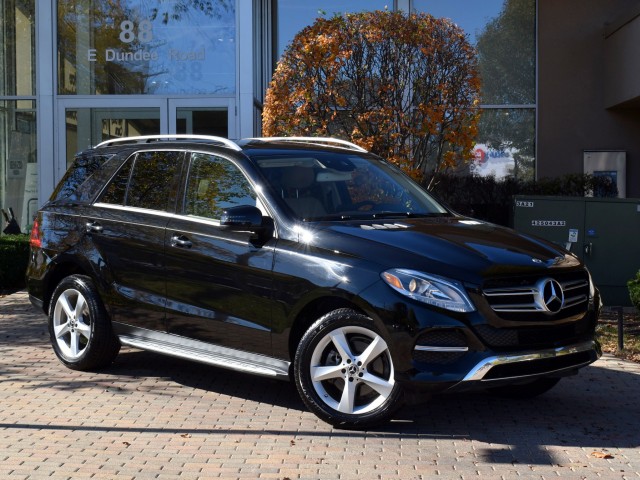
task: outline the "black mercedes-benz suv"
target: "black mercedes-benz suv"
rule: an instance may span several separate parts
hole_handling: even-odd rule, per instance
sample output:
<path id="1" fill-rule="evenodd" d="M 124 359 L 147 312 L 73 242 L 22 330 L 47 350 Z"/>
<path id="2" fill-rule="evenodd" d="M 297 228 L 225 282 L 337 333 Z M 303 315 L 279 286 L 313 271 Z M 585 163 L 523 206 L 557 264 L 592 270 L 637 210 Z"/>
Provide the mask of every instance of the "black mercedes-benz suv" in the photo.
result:
<path id="1" fill-rule="evenodd" d="M 601 356 L 594 334 L 601 301 L 587 269 L 576 256 L 555 245 L 451 212 L 395 167 L 350 142 L 326 138 L 259 138 L 235 142 L 217 137 L 173 135 L 112 139 L 79 154 L 34 222 L 27 279 L 30 300 L 47 314 L 52 345 L 61 362 L 72 369 L 97 369 L 112 363 L 122 344 L 242 372 L 293 379 L 306 406 L 326 422 L 346 428 L 361 428 L 389 419 L 402 401 L 440 392 L 480 388 L 502 395 L 527 398 L 540 394 Z"/>

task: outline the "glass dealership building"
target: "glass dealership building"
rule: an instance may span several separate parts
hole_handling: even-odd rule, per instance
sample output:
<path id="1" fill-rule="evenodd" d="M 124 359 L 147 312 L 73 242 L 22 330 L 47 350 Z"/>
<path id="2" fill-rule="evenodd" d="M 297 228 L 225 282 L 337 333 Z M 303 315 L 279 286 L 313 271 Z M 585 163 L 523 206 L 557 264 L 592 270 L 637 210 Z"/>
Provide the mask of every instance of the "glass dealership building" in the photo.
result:
<path id="1" fill-rule="evenodd" d="M 567 0 L 559 3 L 552 0 L 213 0 L 69 0 L 64 1 L 0 0 L 0 205 L 5 209 L 12 208 L 22 229 L 27 230 L 35 210 L 48 197 L 75 153 L 103 140 L 122 136 L 179 133 L 209 134 L 240 138 L 260 135 L 262 101 L 277 60 L 295 34 L 318 17 L 364 10 L 392 9 L 421 12 L 449 18 L 465 30 L 477 50 L 482 81 L 481 122 L 472 170 L 481 175 L 513 175 L 524 179 L 590 171 L 586 157 L 603 159 L 598 171 L 617 169 L 615 176 L 626 188 L 626 196 L 640 196 L 640 113 L 640 62 L 636 47 L 640 38 L 640 6 L 638 0 Z"/>

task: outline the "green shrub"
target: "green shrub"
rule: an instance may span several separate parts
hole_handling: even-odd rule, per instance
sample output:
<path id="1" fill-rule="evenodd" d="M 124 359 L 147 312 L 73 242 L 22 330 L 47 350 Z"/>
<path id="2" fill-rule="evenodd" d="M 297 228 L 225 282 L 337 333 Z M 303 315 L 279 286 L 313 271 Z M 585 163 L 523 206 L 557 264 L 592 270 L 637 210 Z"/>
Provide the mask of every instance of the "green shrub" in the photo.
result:
<path id="1" fill-rule="evenodd" d="M 629 280 L 627 284 L 631 301 L 638 311 L 640 311 L 640 269 L 636 274 L 636 278 Z"/>
<path id="2" fill-rule="evenodd" d="M 29 235 L 0 235 L 0 291 L 7 290 L 16 290 L 25 287 L 25 275 L 29 257 Z"/>

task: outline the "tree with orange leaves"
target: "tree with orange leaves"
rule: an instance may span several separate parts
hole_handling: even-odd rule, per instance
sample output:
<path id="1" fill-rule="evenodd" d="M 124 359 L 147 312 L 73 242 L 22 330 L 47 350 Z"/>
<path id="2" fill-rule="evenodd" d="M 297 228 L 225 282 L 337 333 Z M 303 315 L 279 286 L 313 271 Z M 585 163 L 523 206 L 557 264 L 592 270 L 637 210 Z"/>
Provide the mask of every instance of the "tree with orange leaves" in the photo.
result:
<path id="1" fill-rule="evenodd" d="M 427 14 L 404 14 L 400 12 L 374 11 L 335 17 L 328 19 L 320 18 L 297 34 L 279 62 L 266 96 L 263 118 L 263 134 L 267 136 L 332 136 L 347 139 L 395 163 L 415 177 L 424 179 L 428 175 L 461 165 L 472 158 L 472 148 L 477 131 L 479 94 L 480 86 L 475 52 L 461 29 L 447 19 L 439 19 Z"/>

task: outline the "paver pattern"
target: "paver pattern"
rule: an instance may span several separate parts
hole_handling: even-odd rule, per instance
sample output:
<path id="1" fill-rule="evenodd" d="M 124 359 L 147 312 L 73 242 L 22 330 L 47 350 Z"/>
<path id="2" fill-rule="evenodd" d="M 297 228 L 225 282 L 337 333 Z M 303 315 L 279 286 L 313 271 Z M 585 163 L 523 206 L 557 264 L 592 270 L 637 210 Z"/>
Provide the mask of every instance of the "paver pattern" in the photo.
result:
<path id="1" fill-rule="evenodd" d="M 402 409 L 392 423 L 373 431 L 357 432 L 331 428 L 305 409 L 292 384 L 228 371 L 125 348 L 111 367 L 96 373 L 70 371 L 57 361 L 50 346 L 45 316 L 30 305 L 25 292 L 0 297 L 0 479 L 80 478 L 157 479 L 253 478 L 292 479 L 362 479 L 494 478 L 640 479 L 640 365 L 607 355 L 578 375 L 563 380 L 555 389 L 538 399 L 526 401 L 504 400 L 480 393 L 437 396 L 422 405 Z"/>

